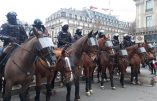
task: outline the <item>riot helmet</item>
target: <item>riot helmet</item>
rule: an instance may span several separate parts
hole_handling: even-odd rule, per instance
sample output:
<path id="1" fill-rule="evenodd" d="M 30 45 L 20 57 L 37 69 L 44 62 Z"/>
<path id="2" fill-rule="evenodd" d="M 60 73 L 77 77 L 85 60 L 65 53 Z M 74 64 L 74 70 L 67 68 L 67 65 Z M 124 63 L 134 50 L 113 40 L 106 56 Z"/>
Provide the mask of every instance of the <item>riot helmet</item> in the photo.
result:
<path id="1" fill-rule="evenodd" d="M 131 41 L 131 36 L 127 34 L 124 34 L 123 38 L 128 41 Z"/>
<path id="2" fill-rule="evenodd" d="M 8 12 L 6 16 L 9 23 L 15 25 L 17 24 L 17 22 L 16 19 L 17 21 L 16 16 L 17 16 L 16 12 Z"/>
<path id="3" fill-rule="evenodd" d="M 119 34 L 117 33 L 116 32 L 113 36 L 114 41 L 115 40 L 119 40 Z"/>
<path id="4" fill-rule="evenodd" d="M 101 38 L 105 35 L 104 30 L 100 30 L 98 33 L 98 37 Z"/>
<path id="5" fill-rule="evenodd" d="M 67 23 L 66 21 L 62 23 L 62 31 L 64 32 L 68 32 L 69 27 L 68 22 Z"/>
<path id="6" fill-rule="evenodd" d="M 43 26 L 42 23 L 43 22 L 39 19 L 35 19 L 34 22 L 33 26 L 34 26 L 39 29 Z"/>
<path id="7" fill-rule="evenodd" d="M 82 35 L 82 27 L 77 27 L 76 32 L 76 34 L 81 35 Z"/>

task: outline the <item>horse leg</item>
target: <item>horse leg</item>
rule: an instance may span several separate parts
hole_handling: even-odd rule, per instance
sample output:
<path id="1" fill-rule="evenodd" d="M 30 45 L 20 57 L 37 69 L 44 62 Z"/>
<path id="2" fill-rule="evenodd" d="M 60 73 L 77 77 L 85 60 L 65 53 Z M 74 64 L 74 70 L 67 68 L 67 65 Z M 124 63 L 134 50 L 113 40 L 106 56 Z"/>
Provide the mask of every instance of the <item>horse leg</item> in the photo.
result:
<path id="1" fill-rule="evenodd" d="M 133 85 L 133 81 L 134 75 L 132 65 L 131 67 L 131 82 Z"/>
<path id="2" fill-rule="evenodd" d="M 98 65 L 97 73 L 98 83 L 100 82 L 101 69 L 102 68 Z"/>
<path id="3" fill-rule="evenodd" d="M 121 73 L 120 83 L 121 83 L 122 88 L 124 88 L 124 73 Z"/>
<path id="4" fill-rule="evenodd" d="M 89 88 L 90 94 L 93 94 L 92 85 L 92 77 L 89 77 Z"/>
<path id="5" fill-rule="evenodd" d="M 28 93 L 30 82 L 26 83 L 25 82 L 22 86 L 21 91 L 19 95 L 21 101 L 28 101 Z"/>
<path id="6" fill-rule="evenodd" d="M 8 80 L 7 82 L 6 80 L 5 89 L 5 93 L 3 99 L 3 101 L 11 101 L 11 92 L 12 86 L 12 82 Z"/>
<path id="7" fill-rule="evenodd" d="M 61 73 L 60 77 L 61 75 L 60 87 L 63 87 L 64 86 L 63 79 L 63 74 Z"/>
<path id="8" fill-rule="evenodd" d="M 54 74 L 54 75 L 51 82 L 51 89 L 54 89 L 55 78 L 57 77 L 57 73 L 59 72 L 55 71 Z"/>
<path id="9" fill-rule="evenodd" d="M 67 93 L 66 97 L 66 101 L 70 101 L 71 88 L 72 85 L 70 81 L 69 83 L 66 83 Z"/>
<path id="10" fill-rule="evenodd" d="M 101 72 L 101 86 L 100 86 L 103 90 L 104 88 L 104 80 L 106 72 L 106 67 L 101 67 L 103 68 Z"/>
<path id="11" fill-rule="evenodd" d="M 51 83 L 53 75 L 49 75 L 47 78 L 47 82 L 46 89 L 47 89 L 46 96 L 46 101 L 50 101 L 50 98 L 52 94 L 51 89 Z"/>
<path id="12" fill-rule="evenodd" d="M 114 91 L 116 88 L 114 85 L 113 80 L 113 66 L 110 67 L 112 68 L 109 68 L 110 79 L 111 83 L 111 87 Z"/>
<path id="13" fill-rule="evenodd" d="M 93 81 L 92 83 L 93 76 L 93 73 L 95 69 L 95 67 L 91 67 L 89 73 L 89 88 L 90 94 L 93 94 L 94 93 L 92 89 L 92 85 Z"/>
<path id="14" fill-rule="evenodd" d="M 80 88 L 79 81 L 79 76 L 77 76 L 74 82 L 75 82 L 75 101 L 79 101 L 80 99 L 79 92 Z"/>
<path id="15" fill-rule="evenodd" d="M 138 71 L 140 67 L 139 66 L 138 70 L 135 71 L 135 80 L 136 84 L 140 84 L 140 82 L 138 80 Z"/>
<path id="16" fill-rule="evenodd" d="M 90 96 L 89 87 L 89 74 L 88 67 L 84 67 L 84 73 L 86 85 L 85 87 L 86 95 L 89 96 Z M 76 87 L 75 86 L 75 88 L 76 88 Z"/>
<path id="17" fill-rule="evenodd" d="M 86 77 L 86 87 L 85 88 L 87 97 L 88 96 L 90 96 L 89 87 L 89 77 Z"/>
<path id="18" fill-rule="evenodd" d="M 41 85 L 41 79 L 40 81 L 41 76 L 40 75 L 36 75 L 36 88 L 35 86 L 36 95 L 34 99 L 36 101 L 40 101 L 40 97 Z"/>

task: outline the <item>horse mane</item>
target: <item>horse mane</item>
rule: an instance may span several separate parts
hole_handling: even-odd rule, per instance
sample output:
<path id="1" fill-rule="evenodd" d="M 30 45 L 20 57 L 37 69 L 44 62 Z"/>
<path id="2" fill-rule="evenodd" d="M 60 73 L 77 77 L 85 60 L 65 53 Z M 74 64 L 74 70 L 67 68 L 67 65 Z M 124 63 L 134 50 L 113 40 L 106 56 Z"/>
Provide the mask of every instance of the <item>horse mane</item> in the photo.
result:
<path id="1" fill-rule="evenodd" d="M 65 50 L 76 49 L 79 44 L 82 43 L 82 44 L 86 41 L 85 38 L 86 40 L 88 36 L 87 35 L 82 37 L 76 41 L 71 45 L 68 45 L 64 48 Z M 73 49 L 73 47 L 74 47 L 74 48 Z"/>
<path id="2" fill-rule="evenodd" d="M 27 39 L 24 43 L 28 42 L 29 41 L 35 37 L 36 36 L 31 36 L 31 37 Z"/>
<path id="3" fill-rule="evenodd" d="M 130 46 L 125 49 L 130 50 L 137 48 L 138 48 L 138 44 L 137 44 Z"/>

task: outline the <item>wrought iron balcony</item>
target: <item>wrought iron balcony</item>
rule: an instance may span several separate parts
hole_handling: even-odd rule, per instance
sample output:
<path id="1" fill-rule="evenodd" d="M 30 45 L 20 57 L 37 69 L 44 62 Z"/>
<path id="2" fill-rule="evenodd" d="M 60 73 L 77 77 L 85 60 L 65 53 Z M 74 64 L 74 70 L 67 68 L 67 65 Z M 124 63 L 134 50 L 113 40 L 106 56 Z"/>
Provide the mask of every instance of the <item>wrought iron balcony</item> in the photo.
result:
<path id="1" fill-rule="evenodd" d="M 157 26 L 151 26 L 153 27 L 149 27 L 137 28 L 136 31 L 137 33 L 142 32 L 148 32 L 153 31 L 151 32 L 156 31 L 157 31 Z"/>

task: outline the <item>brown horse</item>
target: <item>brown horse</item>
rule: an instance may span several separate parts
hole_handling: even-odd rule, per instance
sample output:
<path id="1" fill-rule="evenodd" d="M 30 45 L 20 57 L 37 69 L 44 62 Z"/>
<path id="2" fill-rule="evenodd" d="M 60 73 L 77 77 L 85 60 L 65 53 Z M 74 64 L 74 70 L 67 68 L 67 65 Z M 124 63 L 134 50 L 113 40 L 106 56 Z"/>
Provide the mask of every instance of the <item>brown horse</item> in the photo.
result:
<path id="1" fill-rule="evenodd" d="M 139 84 L 138 77 L 138 72 L 140 69 L 140 64 L 145 61 L 141 61 L 143 60 L 146 60 L 146 51 L 143 53 L 144 52 L 140 53 L 139 50 L 142 46 L 143 48 L 143 46 L 139 44 L 136 44 L 127 48 L 126 49 L 128 53 L 128 60 L 129 64 L 131 67 L 131 83 L 134 84 L 137 83 L 135 84 Z M 134 79 L 133 79 L 135 76 L 135 83 L 134 83 Z"/>
<path id="2" fill-rule="evenodd" d="M 87 97 L 88 95 L 89 97 L 92 93 L 93 95 L 92 85 L 93 73 L 96 67 L 96 57 L 94 56 L 97 56 L 93 54 L 93 56 L 84 52 L 82 56 L 82 66 L 84 70 L 84 75 L 86 83 L 85 89 Z"/>
<path id="3" fill-rule="evenodd" d="M 98 67 L 101 72 L 101 88 L 104 88 L 104 78 L 107 79 L 106 70 L 108 68 L 110 76 L 111 85 L 112 89 L 116 89 L 115 88 L 113 81 L 113 75 L 114 63 L 114 59 L 115 53 L 112 47 L 112 43 L 108 38 L 107 39 L 105 35 L 104 37 L 99 39 L 98 41 L 99 45 L 98 61 Z"/>
<path id="4" fill-rule="evenodd" d="M 66 67 L 69 65 L 66 65 L 65 56 L 67 55 L 62 54 L 62 50 L 58 48 L 55 48 L 53 51 L 57 58 L 57 60 L 56 67 L 54 68 L 49 68 L 48 64 L 43 60 L 40 58 L 35 61 L 34 65 L 36 68 L 35 72 L 36 76 L 36 86 L 35 88 L 36 92 L 35 101 L 40 101 L 40 96 L 41 84 L 42 78 L 46 77 L 47 79 L 46 90 L 47 88 L 46 97 L 46 101 L 49 101 L 50 100 L 51 92 L 51 81 L 54 80 L 57 73 L 59 70 L 62 73 L 65 79 L 65 80 L 67 83 L 72 81 L 73 79 L 72 70 L 71 72 L 71 67 Z"/>
<path id="5" fill-rule="evenodd" d="M 119 61 L 120 71 L 121 75 L 120 82 L 123 88 L 124 86 L 124 75 L 126 71 L 127 66 L 130 65 L 131 67 L 131 83 L 135 84 L 134 83 L 133 78 L 134 76 L 136 81 L 136 84 L 140 83 L 138 81 L 138 73 L 140 69 L 140 64 L 143 63 L 143 64 L 148 60 L 152 59 L 153 58 L 153 54 L 148 51 L 148 45 L 148 43 L 144 43 L 142 44 L 138 44 L 131 46 L 125 49 L 128 51 L 128 57 L 123 57 L 119 56 Z M 146 50 L 147 51 L 143 54 L 139 53 L 139 50 L 137 50 L 141 47 L 144 47 Z M 151 49 L 149 49 L 150 51 L 154 51 Z"/>
<path id="6" fill-rule="evenodd" d="M 72 71 L 74 75 L 75 92 L 75 99 L 76 101 L 80 100 L 79 89 L 79 80 L 81 72 L 80 64 L 81 62 L 81 57 L 83 53 L 83 52 L 88 53 L 96 53 L 98 48 L 96 40 L 96 37 L 95 37 L 97 33 L 97 32 L 93 34 L 93 31 L 92 31 L 89 33 L 85 36 L 84 36 L 72 44 L 72 45 L 65 49 L 65 51 L 69 56 L 72 67 Z M 68 83 L 66 84 L 67 90 L 66 101 L 70 101 L 70 96 L 72 83 Z"/>
<path id="7" fill-rule="evenodd" d="M 27 96 L 27 90 L 29 86 L 33 79 L 33 74 L 34 76 L 35 69 L 33 65 L 34 61 L 35 61 L 36 57 L 40 57 L 41 58 L 49 64 L 49 67 L 54 67 L 56 60 L 53 60 L 52 58 L 54 55 L 49 52 L 49 48 L 52 46 L 52 42 L 47 40 L 50 38 L 42 36 L 44 33 L 39 31 L 38 32 L 36 28 L 33 28 L 33 31 L 35 35 L 36 36 L 29 39 L 24 43 L 21 45 L 19 45 L 11 55 L 7 62 L 5 66 L 4 77 L 6 82 L 5 87 L 5 94 L 3 100 L 4 101 L 10 101 L 11 99 L 11 90 L 14 85 L 20 84 L 22 87 L 20 93 L 20 97 L 21 101 L 28 101 Z M 45 45 L 44 43 L 46 39 L 46 41 Z"/>

